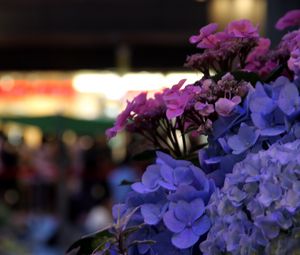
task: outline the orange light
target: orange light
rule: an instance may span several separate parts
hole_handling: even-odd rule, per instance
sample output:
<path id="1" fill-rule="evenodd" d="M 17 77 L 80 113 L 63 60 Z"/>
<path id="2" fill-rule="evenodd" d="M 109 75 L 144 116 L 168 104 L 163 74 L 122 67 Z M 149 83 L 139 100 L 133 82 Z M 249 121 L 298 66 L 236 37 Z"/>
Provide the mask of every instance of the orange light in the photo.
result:
<path id="1" fill-rule="evenodd" d="M 72 80 L 10 80 L 9 83 L 5 80 L 0 80 L 0 97 L 12 97 L 33 96 L 37 96 L 39 95 L 44 96 L 67 97 L 71 97 L 76 93 L 72 86 Z"/>

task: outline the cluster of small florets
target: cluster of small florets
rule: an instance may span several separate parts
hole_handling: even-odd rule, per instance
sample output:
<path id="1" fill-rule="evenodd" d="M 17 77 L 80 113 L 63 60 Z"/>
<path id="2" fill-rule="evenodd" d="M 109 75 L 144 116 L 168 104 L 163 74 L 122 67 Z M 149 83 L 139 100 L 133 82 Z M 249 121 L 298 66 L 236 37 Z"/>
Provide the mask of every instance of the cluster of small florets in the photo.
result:
<path id="1" fill-rule="evenodd" d="M 294 254 L 290 251 L 294 248 L 296 238 L 293 232 L 299 227 L 300 197 L 300 160 L 299 156 L 300 150 L 300 139 L 290 143 L 282 144 L 278 143 L 273 145 L 270 149 L 253 154 L 249 154 L 243 161 L 235 165 L 232 173 L 227 175 L 222 189 L 212 195 L 208 208 L 209 215 L 213 223 L 206 240 L 201 244 L 201 248 L 204 254 L 219 254 L 228 252 L 232 254 Z M 280 240 L 287 240 L 284 246 L 280 245 Z"/>
<path id="2" fill-rule="evenodd" d="M 218 24 L 212 23 L 200 29 L 198 35 L 195 35 L 190 38 L 190 42 L 196 44 L 198 48 L 202 50 L 201 54 L 196 54 L 188 57 L 187 59 L 186 66 L 201 71 L 205 77 L 209 77 L 212 70 L 214 73 L 227 72 L 231 72 L 245 67 L 247 55 L 257 44 L 259 39 L 258 28 L 253 26 L 249 20 L 241 20 L 239 21 L 234 21 L 228 24 L 227 28 L 222 32 L 216 32 Z"/>
<path id="3" fill-rule="evenodd" d="M 237 81 L 230 73 L 226 73 L 220 80 L 216 82 L 212 79 L 208 79 L 202 80 L 192 85 L 187 86 L 180 90 L 174 86 L 169 92 L 168 97 L 164 97 L 167 110 L 167 117 L 170 119 L 177 117 L 184 117 L 190 129 L 192 125 L 194 130 L 201 130 L 202 125 L 208 122 L 212 123 L 216 119 L 218 115 L 223 116 L 228 116 L 234 108 L 234 107 L 240 103 L 242 99 L 247 93 L 250 87 L 251 87 L 249 83 L 242 81 Z M 184 98 L 188 98 L 188 101 L 184 103 L 176 103 L 173 101 L 179 102 L 184 100 Z M 204 130 L 199 134 L 208 134 Z M 168 99 L 172 98 L 172 100 Z"/>
<path id="4" fill-rule="evenodd" d="M 234 108 L 240 103 L 247 93 L 250 87 L 249 83 L 242 81 L 237 81 L 229 72 L 216 82 L 211 79 L 202 80 L 193 84 L 184 86 L 185 80 L 182 80 L 171 88 L 167 89 L 160 93 L 155 94 L 154 98 L 147 98 L 147 94 L 143 92 L 134 98 L 132 102 L 128 102 L 126 108 L 118 117 L 113 128 L 109 129 L 107 132 L 108 137 L 113 137 L 119 132 L 124 129 L 130 132 L 141 134 L 153 144 L 155 148 L 162 149 L 166 149 L 173 155 L 177 157 L 187 154 L 184 137 L 186 133 L 195 132 L 199 135 L 207 135 L 211 130 L 213 122 L 220 116 L 226 116 L 230 115 Z M 183 140 L 184 148 L 182 153 L 178 147 L 178 143 L 175 133 L 179 131 Z"/>
<path id="5" fill-rule="evenodd" d="M 242 105 L 237 105 L 231 115 L 226 117 L 220 116 L 213 124 L 212 131 L 208 138 L 209 140 L 209 146 L 199 151 L 199 158 L 201 166 L 206 172 L 212 175 L 218 185 L 222 186 L 225 174 L 231 171 L 234 164 L 244 159 L 249 152 L 256 152 L 269 148 L 274 142 L 278 141 L 285 143 L 300 138 L 300 127 L 298 119 L 300 115 L 300 102 L 299 85 L 297 81 L 291 82 L 285 77 L 279 77 L 277 80 L 269 84 L 265 84 L 257 83 L 255 88 L 251 89 L 248 94 Z"/>
<path id="6" fill-rule="evenodd" d="M 190 161 L 176 160 L 164 153 L 158 152 L 156 163 L 147 167 L 145 172 L 142 177 L 141 182 L 134 183 L 132 186 L 133 192 L 129 194 L 125 204 L 119 205 L 114 209 L 116 218 L 127 214 L 131 211 L 135 211 L 131 218 L 131 224 L 135 225 L 144 224 L 140 231 L 133 234 L 131 238 L 135 239 L 138 245 L 130 250 L 130 254 L 162 254 L 158 251 L 164 251 L 164 254 L 190 254 L 191 248 L 210 227 L 210 221 L 205 212 L 205 207 L 211 195 L 215 188 L 213 182 L 206 177 L 202 170 L 193 165 Z M 146 240 L 158 240 L 158 242 L 153 244 L 141 243 Z"/>
<path id="7" fill-rule="evenodd" d="M 258 73 L 262 77 L 266 78 L 275 70 L 281 74 L 286 76 L 292 79 L 294 74 L 298 78 L 300 71 L 300 59 L 299 55 L 300 45 L 300 29 L 288 33 L 285 35 L 283 37 L 277 48 L 273 49 L 275 50 L 270 49 L 270 40 L 266 38 L 260 38 L 259 41 L 258 46 L 251 52 L 247 58 L 247 64 L 245 70 Z M 300 10 L 294 10 L 289 12 L 277 21 L 276 27 L 279 31 L 290 27 L 300 26 Z"/>
<path id="8" fill-rule="evenodd" d="M 197 45 L 201 52 L 189 57 L 186 65 L 202 72 L 205 77 L 193 84 L 186 85 L 184 80 L 148 99 L 146 93 L 141 93 L 131 101 L 117 119 L 113 128 L 107 131 L 108 137 L 113 137 L 123 129 L 142 135 L 152 143 L 156 149 L 167 149 L 170 155 L 157 151 L 156 162 L 147 168 L 140 181 L 131 186 L 133 190 L 127 197 L 125 203 L 114 206 L 113 212 L 116 222 L 110 230 L 113 236 L 103 240 L 101 254 L 158 255 L 180 255 L 199 254 L 199 244 L 206 237 L 200 245 L 201 252 L 206 255 L 229 254 L 237 255 L 268 254 L 296 254 L 300 249 L 300 105 L 300 30 L 293 31 L 285 35 L 275 50 L 270 49 L 270 40 L 259 37 L 257 27 L 253 26 L 249 20 L 231 21 L 223 32 L 217 32 L 217 25 L 213 23 L 200 29 L 199 34 L 191 37 L 190 42 Z M 207 135 L 208 146 L 198 151 L 200 168 L 188 161 L 175 159 L 190 156 L 185 139 L 189 132 Z M 300 9 L 288 13 L 279 20 L 275 27 L 282 29 L 300 25 Z"/>

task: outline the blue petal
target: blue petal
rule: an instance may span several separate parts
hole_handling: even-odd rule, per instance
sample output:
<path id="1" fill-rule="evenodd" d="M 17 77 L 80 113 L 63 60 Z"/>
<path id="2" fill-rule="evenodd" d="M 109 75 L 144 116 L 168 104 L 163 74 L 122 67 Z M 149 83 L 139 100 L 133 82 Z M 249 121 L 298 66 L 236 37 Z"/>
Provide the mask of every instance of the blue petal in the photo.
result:
<path id="1" fill-rule="evenodd" d="M 252 121 L 255 126 L 260 129 L 266 128 L 269 124 L 265 118 L 263 117 L 261 113 L 252 113 L 251 116 Z"/>
<path id="2" fill-rule="evenodd" d="M 254 93 L 251 96 L 249 102 L 249 107 L 251 111 L 252 112 L 264 114 L 264 115 L 267 114 L 271 113 L 276 107 L 276 105 L 274 101 L 268 96 L 263 87 L 262 84 L 258 83 L 256 86 Z"/>
<path id="3" fill-rule="evenodd" d="M 149 166 L 148 166 L 146 171 L 145 172 L 142 177 L 142 182 L 146 187 L 151 188 L 155 188 L 153 187 L 157 186 L 157 182 L 160 178 L 160 167 L 156 165 L 151 165 Z"/>
<path id="4" fill-rule="evenodd" d="M 164 181 L 168 182 L 173 183 L 173 175 L 174 169 L 167 165 L 162 165 L 160 168 L 160 174 L 164 180 Z"/>
<path id="5" fill-rule="evenodd" d="M 224 151 L 226 153 L 230 153 L 231 151 L 231 149 L 228 145 L 226 139 L 222 137 L 223 138 L 219 138 L 218 141 L 220 145 Z"/>
<path id="6" fill-rule="evenodd" d="M 133 190 L 141 194 L 143 194 L 155 191 L 155 190 L 159 189 L 159 186 L 156 187 L 152 189 L 150 189 L 143 184 L 144 183 L 138 182 L 133 184 L 132 183 L 131 187 Z"/>
<path id="7" fill-rule="evenodd" d="M 195 222 L 194 223 L 192 227 L 193 232 L 197 235 L 200 236 L 204 234 L 210 229 L 211 223 L 211 222 L 208 216 L 205 215 L 199 219 Z"/>
<path id="8" fill-rule="evenodd" d="M 278 223 L 280 227 L 286 230 L 287 230 L 291 227 L 293 223 L 291 215 L 286 213 L 282 213 L 278 211 L 272 214 L 272 216 L 277 223 Z"/>
<path id="9" fill-rule="evenodd" d="M 174 209 L 174 213 L 176 218 L 180 221 L 186 224 L 192 223 L 193 219 L 192 218 L 192 211 L 190 211 L 195 209 L 196 208 L 192 208 L 188 202 L 183 201 L 179 201 L 176 205 Z"/>
<path id="10" fill-rule="evenodd" d="M 174 170 L 174 183 L 177 187 L 180 184 L 188 184 L 192 183 L 193 179 L 193 176 L 190 168 L 186 167 L 176 167 Z"/>
<path id="11" fill-rule="evenodd" d="M 192 246 L 198 241 L 199 237 L 199 236 L 194 233 L 191 228 L 186 228 L 181 232 L 173 235 L 172 240 L 173 245 L 180 249 L 184 249 L 188 248 Z"/>
<path id="12" fill-rule="evenodd" d="M 273 239 L 277 237 L 279 234 L 280 229 L 278 225 L 276 223 L 275 219 L 271 219 L 270 217 L 266 216 L 258 216 L 255 220 L 255 225 L 259 227 L 263 233 L 265 237 L 269 239 Z"/>
<path id="13" fill-rule="evenodd" d="M 160 209 L 161 209 L 159 205 L 151 204 L 143 204 L 141 207 L 141 212 L 144 218 L 144 222 L 147 224 L 152 225 L 156 225 L 160 220 L 161 219 L 160 214 Z"/>
<path id="14" fill-rule="evenodd" d="M 221 160 L 222 157 L 220 156 L 215 156 L 217 157 L 212 157 L 204 160 L 206 164 L 219 164 Z"/>
<path id="15" fill-rule="evenodd" d="M 285 132 L 286 131 L 286 127 L 284 126 L 275 126 L 277 127 L 270 128 L 266 128 L 260 131 L 260 134 L 263 136 L 276 136 L 281 134 Z"/>
<path id="16" fill-rule="evenodd" d="M 267 207 L 274 201 L 279 199 L 281 197 L 282 193 L 281 187 L 280 185 L 269 182 L 264 182 L 266 183 L 260 183 L 259 190 L 260 188 L 260 194 L 258 197 L 258 201 L 262 204 Z"/>
<path id="17" fill-rule="evenodd" d="M 292 128 L 292 131 L 296 138 L 300 138 L 300 123 L 296 123 Z"/>
<path id="18" fill-rule="evenodd" d="M 170 210 L 164 214 L 163 219 L 165 226 L 171 231 L 175 233 L 178 233 L 184 230 L 185 226 L 185 224 L 177 219 L 174 214 L 173 210 Z"/>
<path id="19" fill-rule="evenodd" d="M 193 185 L 197 190 L 204 191 L 208 191 L 210 186 L 209 187 L 209 182 L 206 175 L 205 174 L 202 170 L 194 166 L 191 167 L 191 168 L 193 172 L 195 178 L 193 184 Z"/>
<path id="20" fill-rule="evenodd" d="M 191 212 L 190 212 L 191 214 L 191 218 L 192 216 L 191 220 L 193 221 L 196 221 L 198 218 L 202 216 L 205 211 L 205 206 L 203 200 L 198 198 L 198 199 L 193 200 L 190 204 L 190 208 L 192 208 Z"/>
<path id="21" fill-rule="evenodd" d="M 160 186 L 168 190 L 176 191 L 174 190 L 176 190 L 176 186 L 171 183 L 168 182 L 163 180 L 160 180 L 159 183 Z"/>
<path id="22" fill-rule="evenodd" d="M 170 166 L 170 167 L 174 168 L 178 166 L 188 166 L 192 164 L 188 161 L 182 160 L 176 160 L 174 159 L 169 155 L 165 153 L 159 151 L 155 154 L 157 154 L 157 163 L 161 164 L 165 164 Z"/>
<path id="23" fill-rule="evenodd" d="M 177 202 L 181 200 L 183 200 L 187 202 L 193 201 L 195 199 L 201 197 L 203 195 L 201 191 L 196 190 L 193 186 L 187 185 L 180 185 L 177 189 L 175 193 L 172 193 L 168 195 L 168 198 L 170 201 Z"/>
<path id="24" fill-rule="evenodd" d="M 278 101 L 278 105 L 281 110 L 287 115 L 289 116 L 293 114 L 295 111 L 299 109 L 299 93 L 297 87 L 292 83 L 286 83 L 285 85 L 280 92 Z"/>
<path id="25" fill-rule="evenodd" d="M 233 154 L 240 154 L 242 153 L 251 147 L 255 144 L 259 136 L 258 132 L 255 132 L 255 130 L 247 125 L 242 123 L 240 127 L 239 131 L 237 135 L 234 135 L 228 138 L 228 144 L 233 150 Z"/>

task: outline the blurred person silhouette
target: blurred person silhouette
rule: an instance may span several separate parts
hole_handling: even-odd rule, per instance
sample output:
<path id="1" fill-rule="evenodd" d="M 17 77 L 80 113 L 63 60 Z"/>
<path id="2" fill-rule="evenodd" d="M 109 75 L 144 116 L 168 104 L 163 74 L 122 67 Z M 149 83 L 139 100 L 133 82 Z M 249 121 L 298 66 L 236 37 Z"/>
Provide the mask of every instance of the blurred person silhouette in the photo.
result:
<path id="1" fill-rule="evenodd" d="M 126 135 L 125 156 L 123 160 L 111 173 L 108 178 L 109 183 L 112 195 L 112 201 L 115 205 L 115 203 L 121 203 L 125 201 L 127 195 L 131 190 L 130 184 L 138 180 L 141 176 L 146 167 L 149 163 L 149 161 L 144 159 L 138 159 L 134 157 L 144 151 L 147 146 L 146 141 L 142 138 L 135 135 L 129 134 L 127 133 Z"/>
<path id="2" fill-rule="evenodd" d="M 130 187 L 130 183 L 132 183 L 136 181 L 139 177 L 137 169 L 137 165 L 132 161 L 129 155 L 126 155 L 125 159 L 121 162 L 121 164 L 114 169 L 108 177 L 109 186 L 111 191 L 111 196 L 112 202 L 113 204 L 120 203 L 124 202 L 128 193 L 131 189 Z"/>
<path id="3" fill-rule="evenodd" d="M 81 176 L 81 187 L 80 192 L 74 193 L 70 200 L 70 216 L 73 221 L 79 221 L 84 225 L 87 217 L 91 210 L 98 206 L 103 206 L 104 210 L 108 210 L 110 206 L 109 202 L 110 200 L 110 192 L 107 181 L 107 176 L 113 167 L 112 168 L 111 152 L 108 146 L 100 140 L 87 136 L 83 136 L 79 138 L 79 145 L 81 148 L 81 159 L 80 164 L 82 165 Z"/>
<path id="4" fill-rule="evenodd" d="M 32 186 L 33 186 L 36 179 L 36 173 L 33 162 L 33 149 L 28 146 L 25 142 L 23 137 L 21 137 L 20 142 L 17 148 L 18 155 L 19 159 L 18 174 L 18 182 L 20 190 L 20 203 L 21 201 L 20 207 L 21 209 L 30 210 L 33 205 L 33 191 Z"/>
<path id="5" fill-rule="evenodd" d="M 1 200 L 5 203 L 10 206 L 16 206 L 19 200 L 19 196 L 20 196 L 17 182 L 18 166 L 18 155 L 16 150 L 14 146 L 9 143 L 6 135 L 2 132 L 0 132 L 0 194 Z"/>
<path id="6" fill-rule="evenodd" d="M 45 134 L 42 139 L 41 145 L 34 153 L 33 158 L 33 162 L 36 173 L 34 185 L 34 189 L 33 193 L 34 197 L 34 207 L 39 210 L 46 211 L 53 210 L 55 206 L 56 186 L 58 179 L 59 175 L 58 156 L 60 155 L 58 142 L 54 136 L 49 135 Z"/>

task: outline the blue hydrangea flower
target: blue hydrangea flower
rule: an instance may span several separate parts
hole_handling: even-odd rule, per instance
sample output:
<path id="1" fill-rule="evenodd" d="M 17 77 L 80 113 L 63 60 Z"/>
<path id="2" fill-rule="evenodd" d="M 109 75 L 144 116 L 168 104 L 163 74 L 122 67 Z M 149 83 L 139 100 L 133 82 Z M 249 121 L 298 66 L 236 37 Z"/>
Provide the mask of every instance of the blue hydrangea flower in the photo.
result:
<path id="1" fill-rule="evenodd" d="M 210 227 L 210 219 L 204 214 L 205 210 L 205 205 L 202 199 L 195 199 L 194 201 L 188 202 L 181 200 L 176 203 L 171 203 L 169 211 L 164 215 L 164 222 L 166 226 L 170 231 L 174 233 L 172 237 L 172 243 L 178 248 L 183 249 L 188 248 L 194 245 L 198 241 L 200 236 L 207 232 Z"/>
<path id="2" fill-rule="evenodd" d="M 237 134 L 229 137 L 227 142 L 232 151 L 233 154 L 240 154 L 251 148 L 256 142 L 259 136 L 259 132 L 253 127 L 246 125 L 248 124 L 242 123 Z"/>
<path id="3" fill-rule="evenodd" d="M 290 82 L 286 82 L 279 94 L 278 103 L 279 108 L 289 117 L 297 115 L 300 113 L 300 101 L 299 92 L 297 86 L 293 83 Z"/>
<path id="4" fill-rule="evenodd" d="M 207 235 L 207 240 L 200 245 L 203 254 L 216 254 L 229 252 L 231 254 L 270 254 L 270 249 L 272 254 L 291 254 L 272 250 L 275 243 L 279 242 L 283 237 L 287 241 L 296 239 L 291 233 L 299 227 L 300 199 L 300 139 L 293 142 L 284 144 L 278 143 L 273 144 L 268 150 L 258 152 L 254 154 L 250 153 L 245 159 L 234 166 L 232 173 L 226 175 L 224 186 L 221 190 L 215 192 L 211 197 L 208 207 L 208 213 L 212 222 L 212 226 Z"/>
<path id="5" fill-rule="evenodd" d="M 177 187 L 182 184 L 190 184 L 193 180 L 193 175 L 192 171 L 190 167 L 192 166 L 191 162 L 182 160 L 175 160 L 167 154 L 161 152 L 157 152 L 157 160 L 156 164 L 148 166 L 145 172 L 142 177 L 142 181 L 135 183 L 131 186 L 133 190 L 139 193 L 147 193 L 155 191 L 162 187 L 168 190 L 176 190 Z"/>
<path id="6" fill-rule="evenodd" d="M 244 159 L 249 152 L 255 153 L 268 148 L 274 143 L 278 141 L 285 143 L 293 141 L 300 137 L 300 126 L 297 118 L 300 112 L 299 81 L 290 82 L 286 77 L 280 77 L 270 84 L 257 83 L 255 88 L 250 91 L 244 101 L 242 106 L 238 106 L 244 111 L 237 111 L 230 116 L 226 117 L 221 117 L 213 123 L 213 129 L 211 134 L 208 138 L 209 147 L 199 151 L 199 158 L 200 164 L 209 177 L 213 178 L 218 187 L 222 187 L 224 180 L 226 174 L 231 172 L 234 165 Z"/>
<path id="7" fill-rule="evenodd" d="M 136 183 L 131 186 L 133 191 L 129 193 L 125 203 L 114 207 L 113 212 L 115 219 L 119 215 L 123 215 L 137 208 L 136 212 L 131 217 L 128 226 L 143 224 L 145 226 L 139 231 L 131 237 L 137 240 L 156 240 L 158 236 L 165 239 L 166 247 L 171 252 L 169 254 L 187 254 L 186 251 L 192 249 L 195 243 L 199 241 L 200 237 L 206 233 L 210 227 L 210 221 L 205 212 L 206 205 L 215 189 L 215 185 L 213 180 L 207 177 L 203 171 L 188 161 L 180 160 L 176 160 L 164 153 L 158 152 L 157 155 L 156 163 L 148 167 L 142 177 L 142 181 Z M 162 254 L 158 251 L 164 251 L 163 245 L 155 245 L 141 242 L 143 243 L 138 243 L 137 248 L 132 249 L 133 254 L 143 254 L 147 255 Z"/>

